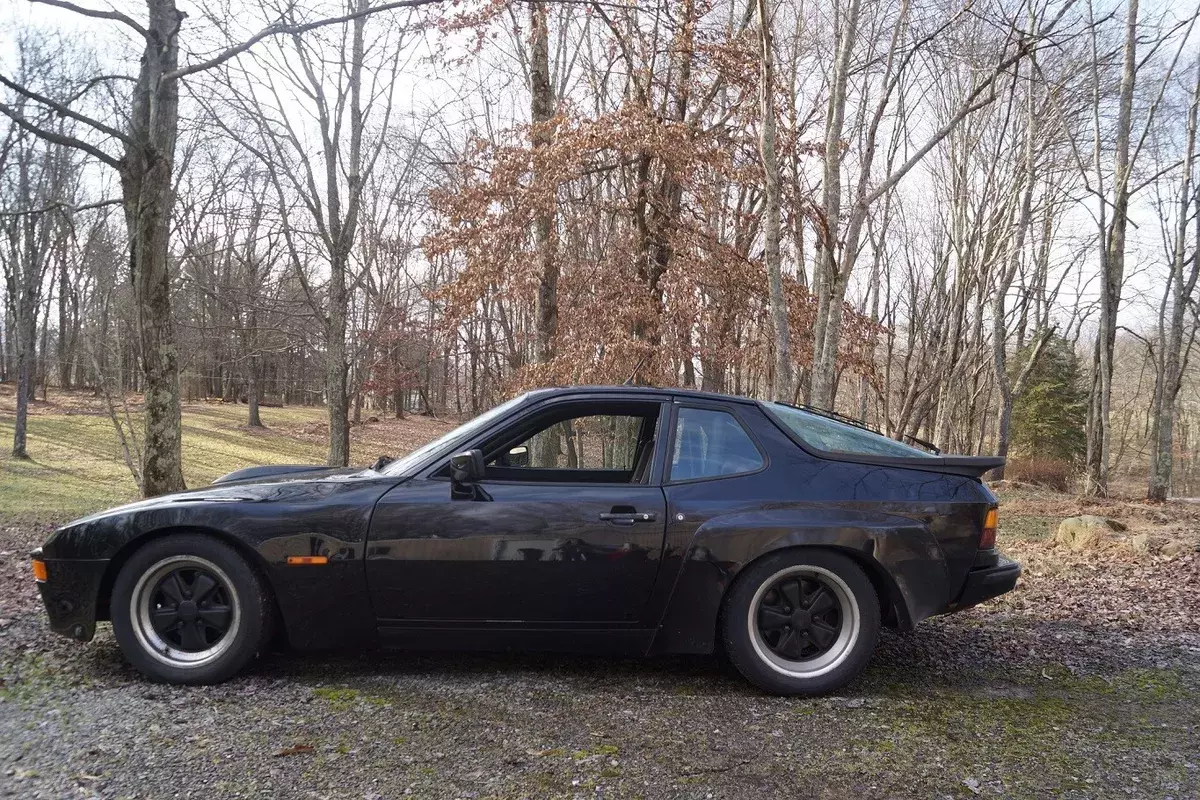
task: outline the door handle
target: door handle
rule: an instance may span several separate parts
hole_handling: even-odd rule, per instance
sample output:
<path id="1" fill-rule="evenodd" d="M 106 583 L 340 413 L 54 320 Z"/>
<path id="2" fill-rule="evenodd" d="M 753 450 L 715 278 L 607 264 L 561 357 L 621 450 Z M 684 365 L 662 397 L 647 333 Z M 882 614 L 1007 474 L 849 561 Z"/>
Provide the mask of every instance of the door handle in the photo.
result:
<path id="1" fill-rule="evenodd" d="M 599 514 L 600 520 L 623 525 L 632 525 L 638 522 L 654 522 L 657 518 L 657 514 L 653 512 L 608 512 Z"/>

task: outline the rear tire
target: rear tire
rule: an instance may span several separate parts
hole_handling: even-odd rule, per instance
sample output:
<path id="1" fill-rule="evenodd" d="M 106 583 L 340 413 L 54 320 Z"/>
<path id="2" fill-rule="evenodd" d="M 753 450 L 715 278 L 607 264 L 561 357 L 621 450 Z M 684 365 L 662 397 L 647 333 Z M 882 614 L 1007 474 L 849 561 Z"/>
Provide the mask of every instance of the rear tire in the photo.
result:
<path id="1" fill-rule="evenodd" d="M 880 624 L 880 609 L 877 594 L 867 574 L 848 557 L 826 550 L 802 548 L 777 551 L 753 563 L 739 575 L 723 602 L 720 626 L 723 646 L 732 664 L 747 680 L 766 692 L 781 695 L 812 695 L 837 690 L 853 680 L 867 664 L 876 646 Z"/>
<path id="2" fill-rule="evenodd" d="M 113 631 L 123 654 L 132 665 L 151 680 L 177 684 L 209 684 L 224 681 L 240 671 L 269 640 L 272 605 L 267 588 L 246 559 L 227 544 L 201 534 L 178 534 L 151 541 L 132 555 L 116 577 L 110 603 Z"/>

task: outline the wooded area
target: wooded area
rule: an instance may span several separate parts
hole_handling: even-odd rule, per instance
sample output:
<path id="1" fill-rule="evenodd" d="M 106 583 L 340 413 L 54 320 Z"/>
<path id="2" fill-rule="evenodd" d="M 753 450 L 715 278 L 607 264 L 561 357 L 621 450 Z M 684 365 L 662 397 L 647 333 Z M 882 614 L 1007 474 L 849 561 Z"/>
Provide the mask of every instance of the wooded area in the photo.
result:
<path id="1" fill-rule="evenodd" d="M 198 1 L 188 17 L 170 0 L 80 6 L 66 0 L 35 0 L 14 16 L 0 78 L 0 262 L 4 277 L 0 379 L 19 386 L 13 456 L 26 457 L 25 405 L 54 387 L 92 389 L 102 397 L 145 495 L 180 489 L 180 397 L 245 402 L 247 426 L 258 426 L 261 404 L 323 404 L 329 409 L 329 464 L 348 462 L 350 426 L 373 414 L 471 415 L 531 386 L 640 381 L 808 403 L 953 452 L 1012 456 L 1009 476 L 1102 494 L 1135 484 L 1152 499 L 1196 493 L 1200 386 L 1193 363 L 1200 264 L 1200 182 L 1196 177 L 1200 55 L 1194 35 L 1198 10 L 1093 0 L 849 0 L 839 3 L 708 0 L 330 3 Z M 144 395 L 144 424 L 136 423 L 129 393 Z"/>

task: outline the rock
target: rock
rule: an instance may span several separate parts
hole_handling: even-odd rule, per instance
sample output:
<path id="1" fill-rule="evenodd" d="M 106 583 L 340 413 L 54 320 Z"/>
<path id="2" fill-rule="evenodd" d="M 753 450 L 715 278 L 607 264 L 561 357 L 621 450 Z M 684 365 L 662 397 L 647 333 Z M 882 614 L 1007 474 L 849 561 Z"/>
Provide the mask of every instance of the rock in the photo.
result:
<path id="1" fill-rule="evenodd" d="M 1160 552 L 1163 556 L 1170 557 L 1174 557 L 1188 551 L 1193 548 L 1189 544 L 1181 540 L 1172 540 L 1165 543 L 1162 547 Z"/>
<path id="2" fill-rule="evenodd" d="M 1077 551 L 1093 548 L 1107 537 L 1110 532 L 1125 528 L 1112 520 L 1093 515 L 1082 515 L 1065 519 L 1060 523 L 1055 536 L 1055 541 Z"/>
<path id="3" fill-rule="evenodd" d="M 1133 550 L 1138 553 L 1149 554 L 1158 550 L 1160 543 L 1147 533 L 1140 533 L 1131 538 L 1130 543 Z"/>

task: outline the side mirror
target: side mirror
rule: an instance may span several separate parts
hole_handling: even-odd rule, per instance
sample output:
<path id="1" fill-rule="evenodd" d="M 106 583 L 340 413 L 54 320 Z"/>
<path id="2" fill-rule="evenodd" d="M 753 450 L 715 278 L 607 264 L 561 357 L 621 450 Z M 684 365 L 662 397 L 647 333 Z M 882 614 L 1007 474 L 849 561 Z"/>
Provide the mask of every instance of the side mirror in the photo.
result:
<path id="1" fill-rule="evenodd" d="M 529 448 L 525 445 L 519 445 L 509 449 L 506 460 L 507 466 L 514 467 L 528 467 L 530 463 L 530 459 Z"/>
<path id="2" fill-rule="evenodd" d="M 457 484 L 473 484 L 483 479 L 485 472 L 485 464 L 482 451 L 478 449 L 473 449 L 453 455 L 450 460 L 450 472 L 453 482 Z"/>

